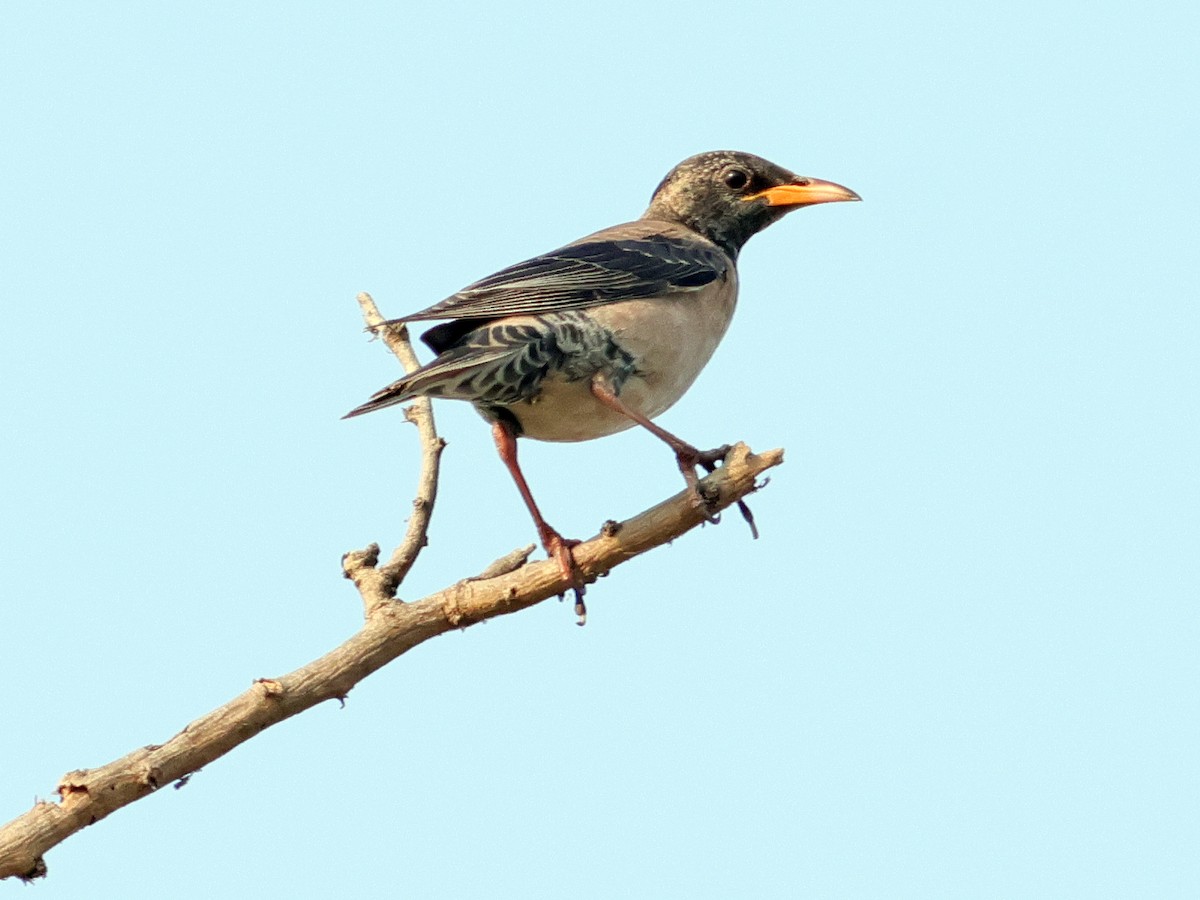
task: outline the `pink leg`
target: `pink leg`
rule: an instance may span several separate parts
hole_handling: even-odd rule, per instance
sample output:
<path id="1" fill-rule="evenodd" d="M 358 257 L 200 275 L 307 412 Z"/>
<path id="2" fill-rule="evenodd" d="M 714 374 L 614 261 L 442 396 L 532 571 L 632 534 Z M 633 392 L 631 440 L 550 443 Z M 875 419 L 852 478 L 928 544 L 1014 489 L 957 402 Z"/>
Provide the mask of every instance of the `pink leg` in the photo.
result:
<path id="1" fill-rule="evenodd" d="M 557 561 L 564 577 L 571 585 L 576 597 L 575 611 L 579 618 L 578 624 L 583 625 L 586 620 L 586 609 L 583 599 L 585 589 L 582 577 L 576 565 L 571 550 L 581 541 L 565 538 L 546 522 L 539 509 L 519 466 L 517 456 L 517 438 L 511 427 L 500 420 L 493 424 L 493 435 L 498 452 L 515 483 L 533 519 L 542 544 L 548 555 Z"/>
<path id="2" fill-rule="evenodd" d="M 600 402 L 646 429 L 665 443 L 675 452 L 678 466 L 697 500 L 707 508 L 708 502 L 700 492 L 695 468 L 700 466 L 710 473 L 715 471 L 717 463 L 723 461 L 731 448 L 727 445 L 703 452 L 661 427 L 623 403 L 611 386 L 599 377 L 593 377 L 590 386 L 591 392 Z M 744 501 L 739 500 L 737 504 L 743 517 L 749 525 L 753 537 L 757 540 L 758 534 L 752 513 Z"/>

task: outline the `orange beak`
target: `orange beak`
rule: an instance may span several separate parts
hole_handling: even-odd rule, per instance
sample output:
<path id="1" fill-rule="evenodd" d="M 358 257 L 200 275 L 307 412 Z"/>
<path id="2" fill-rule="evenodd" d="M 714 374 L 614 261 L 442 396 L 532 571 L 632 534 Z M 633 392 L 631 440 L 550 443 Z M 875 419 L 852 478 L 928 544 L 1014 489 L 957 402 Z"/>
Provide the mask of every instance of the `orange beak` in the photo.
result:
<path id="1" fill-rule="evenodd" d="M 760 199 L 770 206 L 784 206 L 797 207 L 831 202 L 858 201 L 862 198 L 854 191 L 835 183 L 812 178 L 797 178 L 794 182 L 773 187 L 745 198 L 748 201 Z"/>

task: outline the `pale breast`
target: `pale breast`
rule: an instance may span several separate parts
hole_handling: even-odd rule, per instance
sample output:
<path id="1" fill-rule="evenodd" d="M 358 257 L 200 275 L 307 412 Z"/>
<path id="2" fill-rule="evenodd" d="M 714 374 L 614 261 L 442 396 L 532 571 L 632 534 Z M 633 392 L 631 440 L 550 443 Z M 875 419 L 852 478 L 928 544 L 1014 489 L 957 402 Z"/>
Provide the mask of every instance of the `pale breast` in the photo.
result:
<path id="1" fill-rule="evenodd" d="M 620 398 L 628 407 L 651 419 L 675 404 L 695 380 L 712 355 L 728 327 L 736 305 L 737 282 L 731 266 L 727 278 L 695 291 L 665 297 L 624 301 L 587 310 L 587 315 L 610 333 L 617 344 L 635 359 L 636 372 L 621 385 Z M 592 397 L 588 380 L 568 380 L 559 372 L 543 380 L 537 397 L 508 407 L 519 421 L 526 436 L 543 441 L 583 441 L 608 435 L 631 428 L 634 423 Z"/>
<path id="2" fill-rule="evenodd" d="M 629 406 L 651 418 L 664 412 L 682 397 L 712 356 L 730 324 L 736 304 L 737 290 L 736 276 L 731 266 L 726 278 L 693 293 L 625 302 L 591 310 L 593 317 L 612 332 L 617 343 L 637 360 L 638 373 L 625 382 L 620 398 Z"/>

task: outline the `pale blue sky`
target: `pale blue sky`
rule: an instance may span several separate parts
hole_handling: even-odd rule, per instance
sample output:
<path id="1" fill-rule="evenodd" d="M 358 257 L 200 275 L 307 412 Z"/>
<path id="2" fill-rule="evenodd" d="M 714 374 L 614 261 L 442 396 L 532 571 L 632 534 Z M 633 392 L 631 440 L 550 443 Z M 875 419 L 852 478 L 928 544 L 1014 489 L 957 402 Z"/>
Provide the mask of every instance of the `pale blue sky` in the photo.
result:
<path id="1" fill-rule="evenodd" d="M 342 552 L 401 535 L 418 448 L 398 413 L 344 422 L 338 416 L 397 375 L 395 363 L 363 334 L 353 294 L 368 289 L 391 316 L 424 307 L 496 268 L 639 214 L 662 175 L 684 156 L 738 148 L 858 190 L 866 202 L 803 210 L 752 241 L 742 257 L 742 302 L 730 333 L 698 384 L 661 422 L 696 443 L 787 447 L 787 463 L 752 502 L 763 536 L 753 543 L 735 516 L 621 568 L 591 589 L 587 629 L 557 602 L 430 642 L 331 704 L 274 728 L 173 790 L 138 803 L 54 849 L 38 897 L 815 897 L 1194 897 L 1200 894 L 1200 759 L 1197 221 L 1197 14 L 1193 4 L 441 4 L 436 12 L 385 4 L 7 4 L 0 33 L 3 342 L 0 547 L 1 819 L 18 814 L 66 773 L 163 739 L 252 682 L 305 664 L 358 627 L 359 602 L 337 567 Z M 438 422 L 449 444 L 431 546 L 403 592 L 418 597 L 535 538 L 483 425 L 469 408 L 440 405 Z M 679 489 L 673 459 L 648 435 L 630 433 L 587 445 L 524 445 L 527 471 L 549 519 L 582 537 Z"/>

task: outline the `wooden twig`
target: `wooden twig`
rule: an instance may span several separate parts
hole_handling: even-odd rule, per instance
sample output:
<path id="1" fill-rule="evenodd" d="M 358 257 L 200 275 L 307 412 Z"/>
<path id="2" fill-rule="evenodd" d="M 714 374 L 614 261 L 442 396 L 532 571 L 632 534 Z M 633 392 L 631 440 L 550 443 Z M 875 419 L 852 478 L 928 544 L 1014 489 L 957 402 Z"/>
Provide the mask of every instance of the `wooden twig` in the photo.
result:
<path id="1" fill-rule="evenodd" d="M 427 531 L 436 501 L 441 454 L 446 442 L 437 434 L 431 402 L 427 397 L 417 397 L 405 411 L 405 418 L 417 426 L 422 450 L 421 465 L 417 489 L 405 535 L 386 564 L 379 566 L 379 547 L 375 543 L 363 550 L 347 553 L 343 558 L 343 570 L 346 577 L 354 581 L 364 604 L 364 615 L 368 617 L 383 604 L 393 600 L 398 588 L 427 543 Z M 408 373 L 415 371 L 420 365 L 410 341 L 407 327 L 402 323 L 389 324 L 380 313 L 372 297 L 365 292 L 356 295 L 367 329 L 381 336 L 385 344 Z"/>
<path id="2" fill-rule="evenodd" d="M 164 743 L 140 748 L 99 768 L 69 772 L 58 784 L 59 802 L 41 801 L 0 829 L 0 877 L 31 879 L 45 875 L 44 853 L 72 834 L 168 784 L 177 783 L 267 728 L 328 699 L 342 700 L 359 681 L 428 638 L 500 615 L 516 612 L 569 589 L 557 562 L 546 560 L 522 565 L 524 550 L 503 557 L 497 570 L 516 566 L 498 577 L 465 579 L 414 603 L 379 603 L 357 634 L 316 661 L 281 677 L 258 679 L 247 691 L 198 719 Z M 637 555 L 672 540 L 708 520 L 709 512 L 697 506 L 689 489 L 624 522 L 606 522 L 600 534 L 574 548 L 574 556 L 585 578 L 593 579 Z M 755 456 L 743 443 L 733 447 L 723 466 L 700 482 L 706 498 L 712 498 L 714 510 L 726 508 L 756 489 L 760 475 L 783 460 L 781 449 Z M 369 558 L 372 548 L 358 553 Z"/>
<path id="3" fill-rule="evenodd" d="M 163 744 L 143 747 L 99 768 L 69 772 L 58 784 L 59 802 L 42 801 L 0 829 L 0 878 L 34 879 L 46 875 L 44 853 L 72 834 L 168 784 L 181 785 L 198 770 L 270 726 L 326 700 L 343 699 L 359 681 L 413 647 L 434 636 L 529 607 L 570 588 L 555 560 L 526 564 L 534 546 L 514 550 L 481 572 L 414 603 L 395 602 L 395 591 L 423 549 L 436 495 L 440 456 L 445 443 L 437 436 L 429 400 L 417 399 L 406 413 L 420 431 L 422 458 L 417 493 L 405 535 L 387 563 L 381 566 L 378 544 L 345 554 L 342 571 L 355 583 L 363 600 L 366 622 L 357 634 L 316 661 L 282 677 L 257 679 L 247 691 L 190 724 Z M 700 508 L 690 488 L 623 523 L 607 521 L 598 536 L 575 547 L 572 554 L 584 579 L 592 580 L 634 556 L 672 540 L 756 490 L 760 474 L 783 461 L 780 449 L 756 456 L 743 444 L 733 447 L 722 467 L 699 483 L 710 508 Z M 408 372 L 419 366 L 404 326 L 386 324 L 369 295 L 360 294 L 358 300 L 369 328 L 377 331 Z"/>

